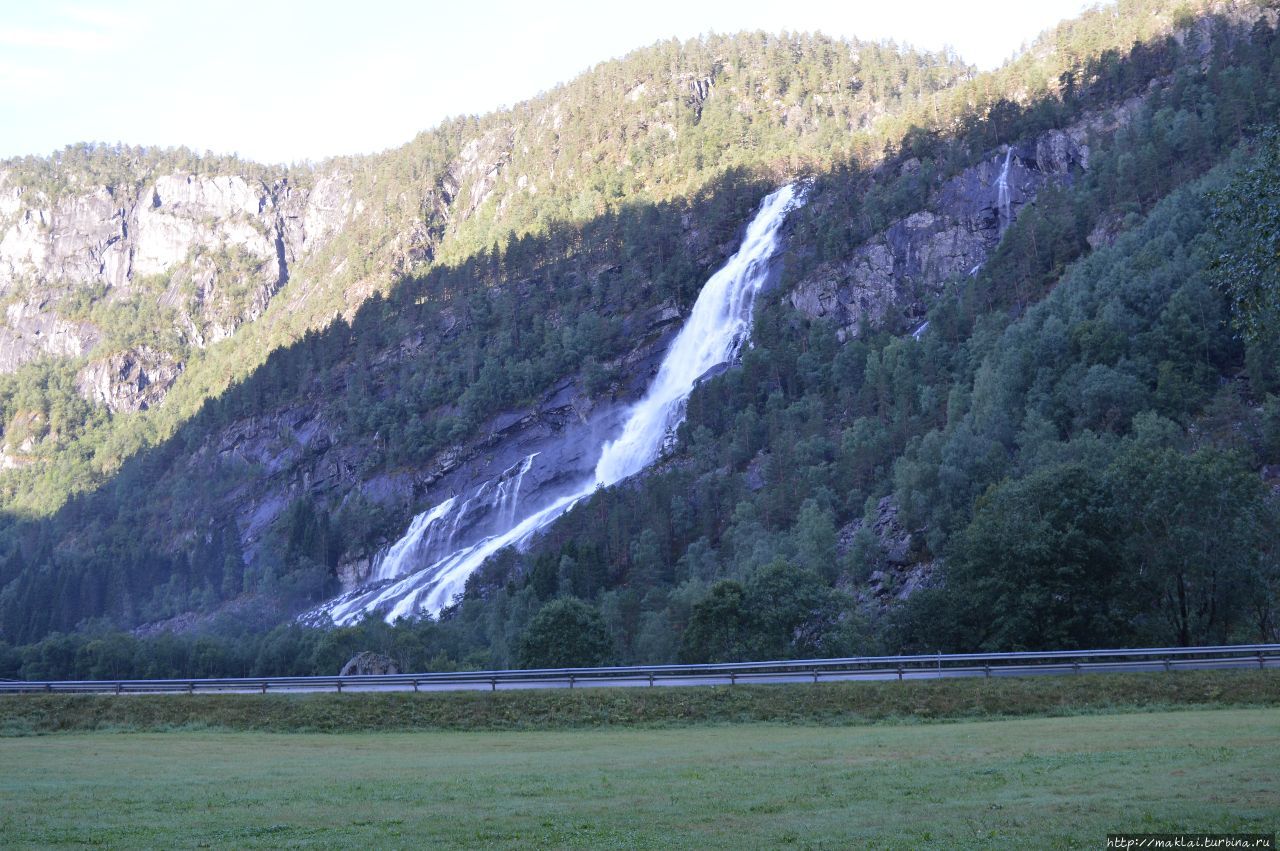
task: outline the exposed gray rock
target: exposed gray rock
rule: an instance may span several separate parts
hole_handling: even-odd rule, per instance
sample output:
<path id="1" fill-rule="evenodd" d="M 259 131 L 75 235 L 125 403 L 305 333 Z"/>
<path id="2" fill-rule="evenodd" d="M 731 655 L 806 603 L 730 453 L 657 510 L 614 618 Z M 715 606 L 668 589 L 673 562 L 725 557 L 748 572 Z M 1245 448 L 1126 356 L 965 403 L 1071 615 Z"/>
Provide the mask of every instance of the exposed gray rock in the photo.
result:
<path id="1" fill-rule="evenodd" d="M 863 517 L 853 521 L 840 530 L 838 538 L 838 550 L 841 556 L 846 555 L 852 547 L 855 537 L 865 528 L 869 528 L 879 547 L 880 555 L 887 564 L 902 565 L 911 563 L 915 540 L 911 532 L 904 528 L 898 520 L 899 508 L 895 499 L 889 495 L 879 500 L 874 519 L 869 525 Z"/>
<path id="2" fill-rule="evenodd" d="M 870 523 L 861 518 L 842 528 L 838 536 L 838 551 L 843 558 L 853 549 L 859 537 L 869 535 L 872 546 L 864 548 L 861 555 L 869 561 L 864 567 L 869 568 L 867 580 L 856 589 L 856 596 L 863 605 L 885 608 L 895 601 L 904 600 L 917 590 L 930 586 L 937 564 L 923 552 L 921 531 L 913 532 L 905 528 L 898 519 L 899 507 L 892 496 L 886 496 L 878 502 L 875 514 Z"/>
<path id="3" fill-rule="evenodd" d="M 39 357 L 49 355 L 72 358 L 83 357 L 99 341 L 100 333 L 90 325 L 61 318 L 52 308 L 53 300 L 49 298 L 26 298 L 7 306 L 0 329 L 0 372 L 12 372 L 24 364 Z"/>
<path id="4" fill-rule="evenodd" d="M 353 656 L 342 668 L 338 675 L 344 677 L 353 676 L 399 674 L 401 671 L 396 661 L 386 654 L 369 651 L 362 651 Z"/>
<path id="5" fill-rule="evenodd" d="M 76 387 L 81 396 L 96 405 L 103 406 L 116 413 L 144 410 L 160 404 L 174 382 L 183 370 L 183 366 L 170 355 L 146 345 L 137 348 L 115 353 L 103 359 L 92 362 L 77 372 Z"/>
<path id="6" fill-rule="evenodd" d="M 469 219 L 497 190 L 499 179 L 511 158 L 512 139 L 508 128 L 496 128 L 478 137 L 474 138 L 463 147 L 458 158 L 452 165 L 447 174 L 445 188 L 450 197 L 457 197 L 465 192 L 465 203 L 459 206 L 454 216 L 460 220 Z"/>
<path id="7" fill-rule="evenodd" d="M 928 295 L 939 292 L 948 281 L 978 272 L 1020 210 L 1046 185 L 1069 183 L 1087 166 L 1088 148 L 1067 130 L 1052 130 L 1030 141 L 990 153 L 985 160 L 948 180 L 929 201 L 928 208 L 902 218 L 867 242 L 854 248 L 844 260 L 821 268 L 795 287 L 788 297 L 795 308 L 811 318 L 828 317 L 836 322 L 841 340 L 856 336 L 862 327 L 899 327 L 920 320 Z M 909 170 L 913 165 L 910 160 L 902 167 Z"/>
<path id="8" fill-rule="evenodd" d="M 1123 218 L 1114 213 L 1104 213 L 1087 236 L 1086 241 L 1093 250 L 1113 244 L 1123 228 Z"/>
<path id="9" fill-rule="evenodd" d="M 373 564 L 373 560 L 368 556 L 362 556 L 342 563 L 337 566 L 336 575 L 343 588 L 347 589 L 355 587 L 364 581 L 370 575 Z"/>
<path id="10" fill-rule="evenodd" d="M 42 413 L 34 411 L 23 411 L 15 414 L 3 435 L 3 443 L 0 447 L 0 469 L 16 469 L 27 466 L 35 460 L 34 454 L 42 443 L 56 440 L 56 435 L 48 435 L 46 420 Z"/>
<path id="11" fill-rule="evenodd" d="M 1056 175 L 1069 175 L 1075 168 L 1087 169 L 1088 147 L 1079 143 L 1069 134 L 1062 130 L 1051 130 L 1035 139 L 1034 150 L 1033 167 L 1045 174 Z"/>
<path id="12" fill-rule="evenodd" d="M 337 173 L 324 176 L 317 180 L 311 192 L 306 195 L 301 214 L 301 233 L 294 233 L 292 228 L 287 229 L 293 237 L 290 241 L 293 252 L 296 256 L 304 246 L 309 249 L 328 240 L 347 222 L 356 209 L 353 199 L 352 181 L 351 174 Z"/>
<path id="13" fill-rule="evenodd" d="M 117 299 L 133 295 L 153 299 L 156 279 L 168 284 L 159 301 L 176 313 L 181 334 L 197 348 L 229 337 L 243 323 L 257 319 L 290 277 L 292 268 L 326 245 L 361 213 L 364 205 L 354 200 L 351 175 L 338 169 L 319 176 L 310 191 L 297 191 L 284 176 L 267 183 L 237 175 L 166 174 L 132 186 L 77 185 L 74 179 L 54 197 L 10 183 L 9 172 L 0 172 L 0 293 L 37 293 L 9 306 L 0 333 L 0 371 L 11 371 L 40 355 L 79 357 L 88 353 L 100 335 L 90 325 L 67 322 L 57 314 L 59 302 L 85 287 L 95 288 L 94 297 Z M 419 251 L 424 234 L 410 235 L 403 253 Z"/>
<path id="14" fill-rule="evenodd" d="M 10 185 L 11 171 L 0 168 L 0 218 L 7 218 L 12 216 L 22 209 L 22 199 L 25 189 L 20 186 Z"/>
<path id="15" fill-rule="evenodd" d="M 997 246 L 1005 230 L 1045 186 L 1069 184 L 1089 167 L 1089 135 L 1110 132 L 1128 123 L 1144 105 L 1144 96 L 1134 96 L 1114 107 L 1087 116 L 1077 123 L 988 153 L 983 161 L 946 181 L 929 199 L 925 209 L 904 217 L 861 245 L 853 246 L 846 258 L 818 269 L 794 288 L 788 297 L 795 309 L 812 318 L 828 317 L 836 321 L 840 340 L 856 337 L 862 327 L 904 329 L 919 324 L 930 296 L 939 293 L 949 281 L 976 274 Z M 1104 218 L 1089 240 L 1104 245 L 1118 233 L 1124 223 Z M 909 158 L 900 168 L 901 174 L 919 170 L 919 162 Z M 1003 172 L 1006 192 L 1000 191 Z"/>

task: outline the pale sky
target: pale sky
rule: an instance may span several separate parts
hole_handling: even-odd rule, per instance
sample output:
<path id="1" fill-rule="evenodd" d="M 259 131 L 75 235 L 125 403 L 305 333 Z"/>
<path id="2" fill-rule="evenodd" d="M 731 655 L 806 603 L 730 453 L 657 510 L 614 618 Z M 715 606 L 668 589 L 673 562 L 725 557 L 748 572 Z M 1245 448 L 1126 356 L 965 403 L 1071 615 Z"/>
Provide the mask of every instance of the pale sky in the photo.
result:
<path id="1" fill-rule="evenodd" d="M 1095 3 L 1076 0 L 989 0 L 980 4 L 940 0 L 641 0 L 637 2 L 438 2 L 389 0 L 288 2 L 235 0 L 193 3 L 164 0 L 0 0 L 0 157 L 48 153 L 80 140 L 191 147 L 271 162 L 319 160 L 332 155 L 372 152 L 400 145 L 451 115 L 486 112 L 524 100 L 601 62 L 664 38 L 743 30 L 808 31 L 867 39 L 891 39 L 931 50 L 947 45 L 982 69 L 995 67 L 1043 30 Z"/>

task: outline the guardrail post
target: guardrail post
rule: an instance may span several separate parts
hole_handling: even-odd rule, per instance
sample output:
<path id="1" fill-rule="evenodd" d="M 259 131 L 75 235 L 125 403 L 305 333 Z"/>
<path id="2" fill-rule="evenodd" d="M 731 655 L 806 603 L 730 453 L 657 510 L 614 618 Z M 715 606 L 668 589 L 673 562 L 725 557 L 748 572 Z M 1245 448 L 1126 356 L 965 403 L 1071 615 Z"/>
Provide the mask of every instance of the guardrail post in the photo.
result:
<path id="1" fill-rule="evenodd" d="M 52 692 L 51 683 L 46 682 L 44 686 L 44 691 L 48 692 Z"/>
<path id="2" fill-rule="evenodd" d="M 339 678 L 336 682 L 336 690 L 339 695 L 342 691 L 342 682 Z"/>
<path id="3" fill-rule="evenodd" d="M 731 671 L 730 674 L 731 685 L 736 685 L 736 671 Z"/>
<path id="4" fill-rule="evenodd" d="M 1080 662 L 1077 660 L 1073 662 L 1073 671 L 1079 675 L 1081 668 Z"/>
<path id="5" fill-rule="evenodd" d="M 573 675 L 570 675 L 568 678 L 569 687 L 571 690 L 574 686 L 575 679 Z"/>
<path id="6" fill-rule="evenodd" d="M 490 683 L 491 681 L 491 691 L 497 692 L 496 691 L 496 678 L 491 678 Z"/>
<path id="7" fill-rule="evenodd" d="M 267 690 L 267 683 L 264 681 L 261 685 L 261 692 L 262 694 L 266 694 Z"/>
<path id="8" fill-rule="evenodd" d="M 1260 652 L 1258 656 L 1259 669 L 1265 669 L 1265 662 L 1264 655 Z"/>
<path id="9" fill-rule="evenodd" d="M 903 668 L 900 664 L 897 668 L 897 674 L 900 681 L 904 679 L 904 673 Z"/>
<path id="10" fill-rule="evenodd" d="M 416 694 L 419 690 L 419 681 L 415 679 L 414 681 L 413 679 L 413 689 Z"/>
<path id="11" fill-rule="evenodd" d="M 1164 668 L 1166 672 L 1172 671 L 1171 660 L 1167 658 L 1163 660 Z"/>
<path id="12" fill-rule="evenodd" d="M 655 685 L 655 679 L 654 675 L 651 671 L 648 676 L 649 682 L 649 686 L 652 687 Z"/>
<path id="13" fill-rule="evenodd" d="M 188 683 L 188 694 L 194 694 L 195 685 L 194 687 L 194 681 Z"/>
<path id="14" fill-rule="evenodd" d="M 813 681 L 816 684 L 818 681 L 819 673 L 817 669 L 812 671 Z"/>
<path id="15" fill-rule="evenodd" d="M 991 676 L 991 668 L 989 664 L 985 664 L 984 669 L 985 677 L 989 679 Z"/>

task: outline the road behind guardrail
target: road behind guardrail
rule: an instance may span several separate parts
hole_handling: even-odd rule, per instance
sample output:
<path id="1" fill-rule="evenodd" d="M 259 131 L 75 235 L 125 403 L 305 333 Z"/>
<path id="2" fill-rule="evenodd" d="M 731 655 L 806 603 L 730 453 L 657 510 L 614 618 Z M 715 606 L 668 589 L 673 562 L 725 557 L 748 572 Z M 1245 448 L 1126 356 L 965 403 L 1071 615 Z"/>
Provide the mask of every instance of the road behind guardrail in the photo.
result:
<path id="1" fill-rule="evenodd" d="M 707 664 L 453 672 L 335 677 L 281 677 L 151 680 L 41 681 L 0 681 L 0 694 L 43 693 L 142 694 L 197 694 L 495 690 L 591 687 L 641 687 L 849 681 L 854 680 L 907 680 L 955 677 L 997 677 L 1112 672 L 1150 672 L 1201 669 L 1280 669 L 1280 644 L 1181 648 L 1153 648 L 977 654 L 944 654 Z"/>

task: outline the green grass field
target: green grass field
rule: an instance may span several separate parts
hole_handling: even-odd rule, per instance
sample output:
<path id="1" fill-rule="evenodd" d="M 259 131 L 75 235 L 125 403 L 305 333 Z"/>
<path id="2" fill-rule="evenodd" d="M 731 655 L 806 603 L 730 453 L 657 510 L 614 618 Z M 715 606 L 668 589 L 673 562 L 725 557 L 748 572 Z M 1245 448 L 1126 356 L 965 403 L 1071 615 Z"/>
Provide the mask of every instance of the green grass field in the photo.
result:
<path id="1" fill-rule="evenodd" d="M 73 733 L 0 739 L 0 847 L 31 847 L 92 844 L 116 847 L 672 847 L 1101 848 L 1107 831 L 1274 831 L 1280 818 L 1280 709 L 1251 708 L 861 726 L 793 726 L 769 723 L 533 731 L 288 734 L 206 731 L 155 733 Z"/>

